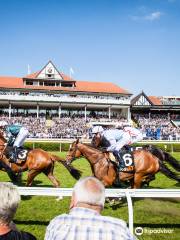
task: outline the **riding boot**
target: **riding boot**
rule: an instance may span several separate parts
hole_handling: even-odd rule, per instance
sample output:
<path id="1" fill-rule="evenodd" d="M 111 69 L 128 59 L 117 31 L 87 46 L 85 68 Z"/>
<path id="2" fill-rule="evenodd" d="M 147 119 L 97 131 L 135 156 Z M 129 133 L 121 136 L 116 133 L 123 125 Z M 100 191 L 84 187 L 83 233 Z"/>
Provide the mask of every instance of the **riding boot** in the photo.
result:
<path id="1" fill-rule="evenodd" d="M 119 170 L 123 169 L 125 166 L 124 167 L 124 162 L 119 152 L 120 151 L 115 150 L 113 153 L 116 159 L 118 160 L 119 164 Z"/>
<path id="2" fill-rule="evenodd" d="M 18 147 L 15 146 L 13 149 L 13 153 L 11 159 L 10 157 L 10 162 L 15 163 L 16 163 L 18 156 Z"/>

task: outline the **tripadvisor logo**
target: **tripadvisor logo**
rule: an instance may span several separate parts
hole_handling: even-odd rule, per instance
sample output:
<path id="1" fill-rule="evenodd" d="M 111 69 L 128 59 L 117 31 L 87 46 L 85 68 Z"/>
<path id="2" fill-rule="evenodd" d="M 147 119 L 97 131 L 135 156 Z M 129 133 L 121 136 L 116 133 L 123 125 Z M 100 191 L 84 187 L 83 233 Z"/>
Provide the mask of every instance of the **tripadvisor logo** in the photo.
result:
<path id="1" fill-rule="evenodd" d="M 136 227 L 135 230 L 135 234 L 138 235 L 142 235 L 143 233 L 143 228 L 141 227 Z"/>

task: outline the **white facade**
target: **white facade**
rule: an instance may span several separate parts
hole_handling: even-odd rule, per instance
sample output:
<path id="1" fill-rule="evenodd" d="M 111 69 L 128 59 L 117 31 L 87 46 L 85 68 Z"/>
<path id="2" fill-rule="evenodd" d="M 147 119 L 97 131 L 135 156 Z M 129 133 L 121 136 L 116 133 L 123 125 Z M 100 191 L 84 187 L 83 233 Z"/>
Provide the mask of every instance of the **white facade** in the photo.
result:
<path id="1" fill-rule="evenodd" d="M 16 113 L 36 112 L 36 116 L 39 117 L 40 113 L 50 111 L 54 114 L 55 112 L 60 118 L 62 112 L 68 109 L 73 112 L 78 111 L 76 110 L 83 112 L 85 118 L 90 111 L 106 113 L 110 120 L 113 114 L 120 114 L 124 117 L 128 119 L 130 118 L 130 98 L 131 94 L 119 93 L 120 91 L 110 93 L 107 91 L 98 92 L 98 90 L 93 92 L 84 90 L 85 91 L 76 90 L 76 81 L 68 77 L 64 80 L 64 75 L 59 72 L 50 60 L 43 69 L 35 74 L 32 74 L 23 78 L 22 79 L 23 86 L 15 89 L 10 87 L 5 89 L 0 87 L 0 108 L 1 112 L 8 112 L 9 117 Z M 102 87 L 105 83 L 102 83 Z"/>

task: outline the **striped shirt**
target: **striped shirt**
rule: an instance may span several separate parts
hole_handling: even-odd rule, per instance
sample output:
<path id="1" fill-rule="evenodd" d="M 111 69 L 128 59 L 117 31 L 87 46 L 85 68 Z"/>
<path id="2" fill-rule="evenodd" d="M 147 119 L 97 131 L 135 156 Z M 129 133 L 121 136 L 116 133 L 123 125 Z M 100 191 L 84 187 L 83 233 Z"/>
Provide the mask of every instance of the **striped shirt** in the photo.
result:
<path id="1" fill-rule="evenodd" d="M 116 218 L 105 216 L 100 215 L 98 212 L 88 208 L 76 207 L 71 210 L 69 214 L 63 214 L 56 217 L 51 221 L 46 230 L 45 240 L 130 240 L 135 239 L 130 233 L 124 221 Z"/>

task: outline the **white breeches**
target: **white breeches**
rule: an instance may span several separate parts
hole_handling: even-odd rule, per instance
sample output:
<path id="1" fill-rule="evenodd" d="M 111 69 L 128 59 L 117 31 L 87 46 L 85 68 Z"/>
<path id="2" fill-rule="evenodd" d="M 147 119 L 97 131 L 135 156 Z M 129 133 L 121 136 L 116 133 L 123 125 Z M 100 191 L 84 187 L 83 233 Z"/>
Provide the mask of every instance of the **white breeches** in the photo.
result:
<path id="1" fill-rule="evenodd" d="M 16 138 L 15 143 L 14 141 L 13 147 L 21 147 L 23 144 L 29 133 L 29 131 L 24 127 L 22 127 L 19 132 L 19 133 Z"/>
<path id="2" fill-rule="evenodd" d="M 116 143 L 116 145 L 115 150 L 119 151 L 124 145 L 129 145 L 142 140 L 143 138 L 143 136 L 141 132 L 140 132 L 135 136 L 130 135 L 129 132 L 124 132 L 121 139 Z"/>

